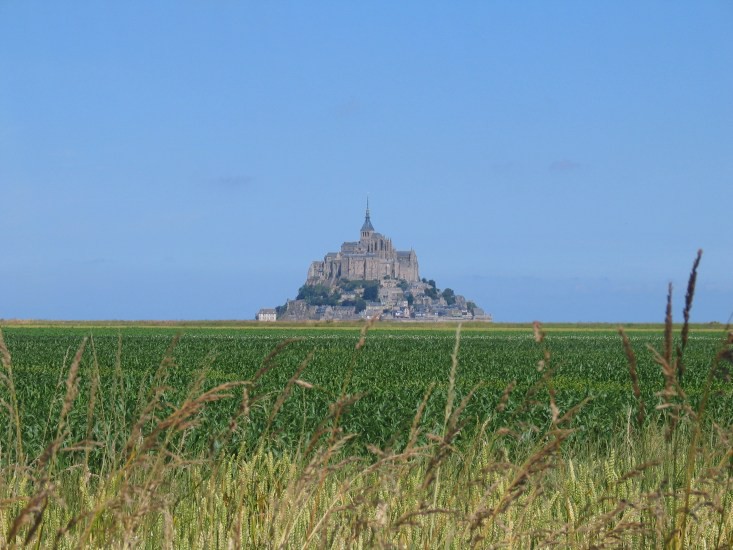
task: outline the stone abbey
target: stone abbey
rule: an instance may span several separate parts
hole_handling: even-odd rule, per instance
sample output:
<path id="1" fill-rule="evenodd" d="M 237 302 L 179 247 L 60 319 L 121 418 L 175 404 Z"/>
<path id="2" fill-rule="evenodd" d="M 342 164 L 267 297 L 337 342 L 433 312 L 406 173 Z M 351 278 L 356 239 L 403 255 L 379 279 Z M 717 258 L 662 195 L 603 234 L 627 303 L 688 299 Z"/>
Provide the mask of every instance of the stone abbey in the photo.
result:
<path id="1" fill-rule="evenodd" d="M 389 238 L 375 231 L 370 216 L 369 201 L 358 241 L 343 242 L 339 251 L 326 254 L 323 260 L 311 262 L 305 284 L 300 287 L 297 297 L 274 309 L 262 308 L 255 318 L 261 321 L 350 321 L 380 318 L 384 320 L 426 322 L 476 320 L 491 321 L 491 317 L 473 302 L 449 288 L 440 291 L 434 280 L 421 279 L 415 250 L 397 251 Z"/>
<path id="2" fill-rule="evenodd" d="M 416 282 L 420 280 L 417 256 L 414 250 L 406 251 L 399 251 L 395 249 L 390 239 L 375 231 L 370 218 L 368 201 L 365 218 L 361 229 L 359 241 L 343 243 L 339 252 L 329 252 L 322 261 L 314 261 L 308 270 L 307 284 L 313 285 L 318 284 L 333 286 L 341 279 L 360 280 L 400 279 L 408 282 Z"/>

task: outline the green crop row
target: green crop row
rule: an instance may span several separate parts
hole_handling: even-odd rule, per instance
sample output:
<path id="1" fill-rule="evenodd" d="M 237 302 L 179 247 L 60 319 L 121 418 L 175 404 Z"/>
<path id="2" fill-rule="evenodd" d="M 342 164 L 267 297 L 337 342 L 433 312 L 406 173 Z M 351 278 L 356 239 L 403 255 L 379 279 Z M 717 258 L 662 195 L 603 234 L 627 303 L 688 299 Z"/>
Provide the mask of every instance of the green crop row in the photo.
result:
<path id="1" fill-rule="evenodd" d="M 82 329 L 58 328 L 4 328 L 5 339 L 12 357 L 14 382 L 20 412 L 24 448 L 35 457 L 49 444 L 64 395 L 64 383 L 72 357 L 84 336 L 91 337 L 80 364 L 78 401 L 68 421 L 72 440 L 104 439 L 99 432 L 110 429 L 110 419 L 119 418 L 119 430 L 133 422 L 156 385 L 165 386 L 160 395 L 163 409 L 173 410 L 202 373 L 204 390 L 225 382 L 251 380 L 264 365 L 268 368 L 255 384 L 238 388 L 231 397 L 211 405 L 201 420 L 205 427 L 184 443 L 195 450 L 210 447 L 241 405 L 243 388 L 256 397 L 246 429 L 238 429 L 228 445 L 253 445 L 264 433 L 283 449 L 293 449 L 312 436 L 331 404 L 344 394 L 361 396 L 342 418 L 344 431 L 359 434 L 353 445 L 401 445 L 394 434 L 406 438 L 420 402 L 426 400 L 421 422 L 427 431 L 443 424 L 456 333 L 448 330 L 381 330 L 368 333 L 365 345 L 358 350 L 359 330 L 304 329 L 300 330 L 184 329 L 171 353 L 172 361 L 161 380 L 155 375 L 177 332 L 173 329 L 136 328 Z M 486 331 L 469 331 L 461 335 L 455 383 L 456 403 L 474 390 L 462 416 L 468 433 L 477 425 L 547 426 L 550 422 L 549 391 L 562 412 L 585 400 L 582 412 L 572 421 L 576 440 L 620 430 L 635 418 L 639 403 L 634 396 L 627 361 L 619 335 L 612 332 L 567 331 L 550 333 L 542 343 L 536 343 L 530 331 Z M 638 378 L 649 423 L 654 421 L 664 380 L 652 350 L 662 348 L 662 333 L 633 333 L 629 338 L 638 358 Z M 693 332 L 686 349 L 683 388 L 694 405 L 724 334 Z M 730 386 L 722 375 L 716 380 L 708 408 L 717 422 L 729 422 L 733 417 Z M 286 404 L 271 419 L 271 408 L 291 381 Z M 509 384 L 515 385 L 500 412 L 496 408 Z M 9 403 L 8 385 L 0 386 L 0 398 Z M 0 425 L 12 425 L 4 415 Z M 272 358 L 273 349 L 287 341 Z M 93 399 L 91 415 L 87 406 Z"/>

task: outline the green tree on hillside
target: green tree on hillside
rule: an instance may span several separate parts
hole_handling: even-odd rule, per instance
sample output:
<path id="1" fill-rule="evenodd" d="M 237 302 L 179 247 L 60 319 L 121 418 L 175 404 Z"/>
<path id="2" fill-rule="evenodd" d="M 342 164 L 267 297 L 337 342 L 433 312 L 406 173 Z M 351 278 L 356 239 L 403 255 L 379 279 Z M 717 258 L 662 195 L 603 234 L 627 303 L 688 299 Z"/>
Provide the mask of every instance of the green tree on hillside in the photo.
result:
<path id="1" fill-rule="evenodd" d="M 365 309 L 366 309 L 366 304 L 365 300 L 361 298 L 357 298 L 356 300 L 344 300 L 340 305 L 350 307 L 355 307 L 355 313 L 359 313 Z"/>
<path id="2" fill-rule="evenodd" d="M 378 301 L 379 297 L 378 298 L 379 290 L 379 285 L 376 281 L 375 284 L 365 285 L 363 295 L 363 299 L 367 301 Z"/>
<path id="3" fill-rule="evenodd" d="M 309 305 L 328 305 L 333 306 L 338 304 L 340 299 L 340 293 L 336 291 L 332 291 L 329 287 L 321 284 L 317 284 L 315 285 L 304 285 L 300 288 L 296 299 L 303 300 Z"/>
<path id="4" fill-rule="evenodd" d="M 275 307 L 276 313 L 276 317 L 279 319 L 286 313 L 287 309 L 287 304 L 282 304 L 284 305 L 279 305 Z"/>

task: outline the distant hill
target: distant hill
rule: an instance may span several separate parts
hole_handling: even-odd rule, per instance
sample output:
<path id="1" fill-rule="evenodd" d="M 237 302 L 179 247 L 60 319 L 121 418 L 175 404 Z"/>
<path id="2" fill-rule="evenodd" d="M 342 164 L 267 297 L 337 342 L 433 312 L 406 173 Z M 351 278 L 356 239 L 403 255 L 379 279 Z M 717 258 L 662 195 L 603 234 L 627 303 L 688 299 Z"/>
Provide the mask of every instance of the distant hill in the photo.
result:
<path id="1" fill-rule="evenodd" d="M 322 261 L 312 261 L 305 284 L 299 289 L 296 299 L 274 309 L 278 320 L 292 321 L 313 320 L 353 320 L 379 318 L 385 320 L 444 321 L 476 320 L 491 321 L 491 317 L 473 302 L 449 288 L 439 289 L 434 280 L 420 279 L 417 255 L 414 250 L 400 251 L 393 246 L 391 239 L 374 230 L 368 202 L 358 241 L 344 242 L 339 251 L 327 253 Z M 261 309 L 257 317 L 261 320 L 272 320 L 272 310 Z"/>

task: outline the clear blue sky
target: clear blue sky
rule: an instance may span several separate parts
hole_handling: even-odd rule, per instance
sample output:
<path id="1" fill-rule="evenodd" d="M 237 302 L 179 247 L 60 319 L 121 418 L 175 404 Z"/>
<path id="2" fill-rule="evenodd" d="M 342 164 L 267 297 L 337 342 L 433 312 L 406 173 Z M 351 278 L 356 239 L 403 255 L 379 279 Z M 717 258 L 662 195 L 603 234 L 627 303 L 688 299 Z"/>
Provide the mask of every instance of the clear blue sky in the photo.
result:
<path id="1" fill-rule="evenodd" d="M 733 311 L 733 4 L 729 2 L 102 2 L 0 1 L 0 318 L 95 319 L 244 319 L 295 296 L 311 261 L 358 237 L 368 193 L 375 229 L 391 237 L 399 249 L 415 248 L 423 275 L 476 301 L 500 321 L 662 321 L 667 282 L 676 283 L 675 311 L 679 319 L 687 276 L 697 248 L 704 249 L 693 321 L 726 321 Z"/>

